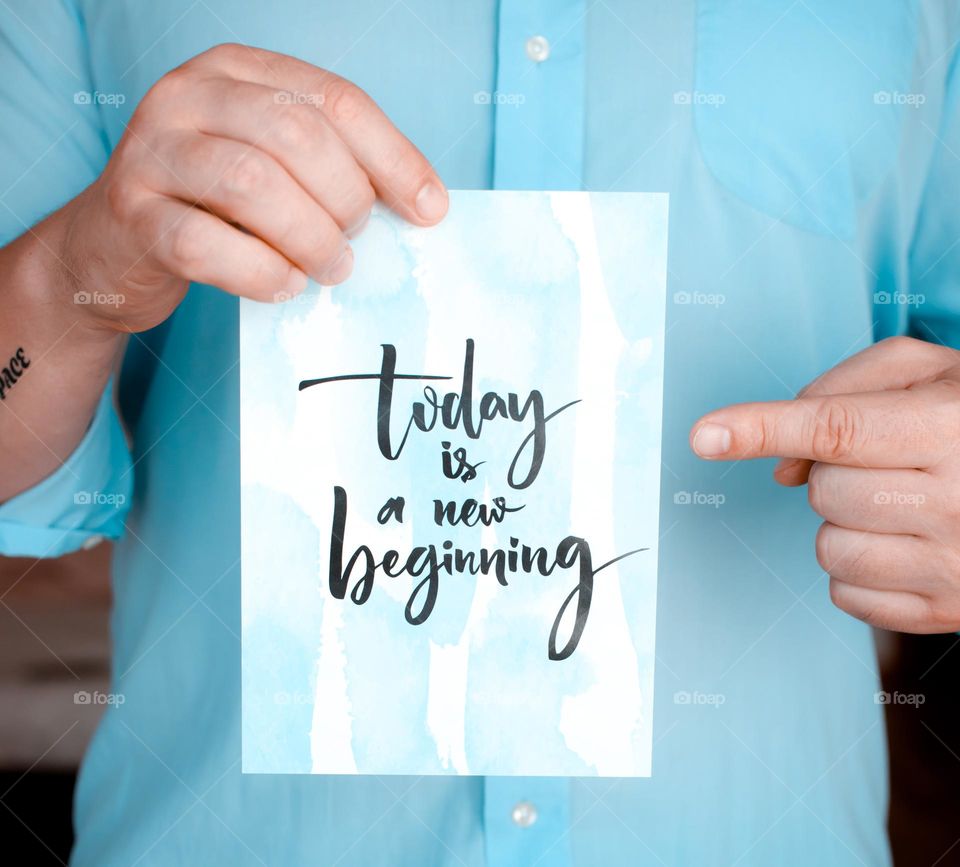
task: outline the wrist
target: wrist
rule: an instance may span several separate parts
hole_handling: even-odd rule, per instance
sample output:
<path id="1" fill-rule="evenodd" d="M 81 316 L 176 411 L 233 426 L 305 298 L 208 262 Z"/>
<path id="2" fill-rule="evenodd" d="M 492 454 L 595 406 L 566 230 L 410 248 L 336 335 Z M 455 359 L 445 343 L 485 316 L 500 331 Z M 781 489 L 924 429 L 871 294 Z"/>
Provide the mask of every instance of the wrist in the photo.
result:
<path id="1" fill-rule="evenodd" d="M 95 305 L 89 303 L 95 292 L 77 256 L 71 253 L 71 243 L 76 244 L 75 219 L 78 197 L 34 227 L 14 242 L 7 251 L 15 257 L 12 264 L 13 288 L 25 315 L 58 334 L 74 333 L 86 343 L 97 344 L 120 343 L 122 335 L 102 322 L 95 314 Z"/>

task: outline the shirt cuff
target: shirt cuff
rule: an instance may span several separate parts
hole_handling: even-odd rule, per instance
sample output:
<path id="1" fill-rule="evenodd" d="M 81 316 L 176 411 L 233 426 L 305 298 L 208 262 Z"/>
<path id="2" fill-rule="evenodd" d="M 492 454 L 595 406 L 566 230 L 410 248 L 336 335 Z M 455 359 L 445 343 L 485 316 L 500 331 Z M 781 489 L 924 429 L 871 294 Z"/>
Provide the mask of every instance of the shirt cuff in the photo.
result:
<path id="1" fill-rule="evenodd" d="M 133 489 L 132 465 L 123 430 L 113 405 L 111 381 L 105 390 L 89 429 L 73 453 L 61 467 L 38 484 L 0 505 L 0 555 L 51 558 L 97 544 L 104 538 L 116 539 L 121 536 Z"/>

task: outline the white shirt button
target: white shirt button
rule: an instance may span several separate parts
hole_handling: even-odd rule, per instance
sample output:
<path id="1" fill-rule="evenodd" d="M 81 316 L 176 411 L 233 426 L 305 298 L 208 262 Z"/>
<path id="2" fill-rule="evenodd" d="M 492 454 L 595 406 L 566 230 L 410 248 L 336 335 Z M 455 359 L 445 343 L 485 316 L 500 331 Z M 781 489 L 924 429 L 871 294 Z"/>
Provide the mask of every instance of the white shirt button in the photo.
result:
<path id="1" fill-rule="evenodd" d="M 548 41 L 544 36 L 537 35 L 531 37 L 526 41 L 525 48 L 527 57 L 533 62 L 540 63 L 548 59 L 550 52 L 550 46 Z"/>
<path id="2" fill-rule="evenodd" d="M 83 550 L 90 550 L 100 545 L 104 540 L 104 536 L 95 534 L 90 536 L 82 542 L 82 546 Z"/>
<path id="3" fill-rule="evenodd" d="M 538 812 L 534 804 L 528 801 L 519 801 L 513 808 L 511 814 L 512 821 L 518 826 L 522 828 L 527 828 L 533 825 L 536 821 L 538 817 Z"/>

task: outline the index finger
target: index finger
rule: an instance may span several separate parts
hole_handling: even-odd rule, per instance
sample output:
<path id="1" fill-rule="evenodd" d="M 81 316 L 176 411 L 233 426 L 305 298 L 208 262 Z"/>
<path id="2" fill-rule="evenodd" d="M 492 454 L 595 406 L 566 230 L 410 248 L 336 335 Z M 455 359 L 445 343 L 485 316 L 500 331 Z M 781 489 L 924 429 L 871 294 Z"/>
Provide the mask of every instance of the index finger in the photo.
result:
<path id="1" fill-rule="evenodd" d="M 942 450 L 932 423 L 937 406 L 922 390 L 900 390 L 797 398 L 793 400 L 733 405 L 706 415 L 695 424 L 691 432 L 691 446 L 699 456 L 709 459 L 736 460 L 769 457 L 789 457 L 829 463 L 882 468 L 923 468 L 935 462 Z"/>
<path id="2" fill-rule="evenodd" d="M 407 220 L 418 225 L 434 225 L 445 215 L 448 208 L 448 196 L 445 186 L 426 158 L 396 127 L 370 97 L 359 87 L 333 73 L 296 58 L 249 46 L 220 46 L 208 53 L 210 61 L 234 77 L 286 91 L 316 106 L 367 173 L 379 197 Z"/>
<path id="3" fill-rule="evenodd" d="M 946 347 L 904 336 L 898 336 L 884 339 L 847 358 L 819 376 L 797 394 L 797 398 L 821 396 L 830 394 L 893 390 L 899 390 L 933 378 L 958 361 L 958 352 Z M 805 484 L 812 465 L 812 461 L 799 459 L 786 459 L 774 469 L 774 477 L 781 485 L 792 486 Z"/>

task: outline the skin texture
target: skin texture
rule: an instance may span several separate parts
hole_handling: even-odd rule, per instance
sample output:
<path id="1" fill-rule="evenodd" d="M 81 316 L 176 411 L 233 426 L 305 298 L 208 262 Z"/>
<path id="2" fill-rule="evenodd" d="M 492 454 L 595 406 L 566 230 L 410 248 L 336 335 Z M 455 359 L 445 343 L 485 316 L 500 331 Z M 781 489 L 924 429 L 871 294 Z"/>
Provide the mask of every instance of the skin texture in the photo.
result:
<path id="1" fill-rule="evenodd" d="M 351 274 L 354 259 L 349 240 L 362 229 L 377 198 L 415 225 L 429 226 L 441 221 L 448 208 L 447 190 L 428 162 L 361 89 L 336 75 L 288 56 L 228 43 L 197 56 L 160 79 L 140 102 L 102 175 L 80 195 L 0 251 L 0 290 L 6 315 L 0 320 L 0 357 L 7 358 L 22 346 L 31 362 L 30 370 L 0 404 L 0 436 L 6 459 L 0 482 L 0 503 L 35 484 L 58 468 L 81 440 L 129 334 L 144 331 L 164 321 L 181 302 L 191 281 L 213 284 L 232 294 L 266 302 L 282 302 L 304 290 L 308 276 L 324 284 L 339 284 Z"/>
<path id="2" fill-rule="evenodd" d="M 737 404 L 706 414 L 691 428 L 690 443 L 696 454 L 713 461 L 781 457 L 773 477 L 784 486 L 807 485 L 810 506 L 825 519 L 816 537 L 816 558 L 830 577 L 830 597 L 840 609 L 875 626 L 907 632 L 934 633 L 960 630 L 960 354 L 949 348 L 899 336 L 871 346 L 822 375 L 791 401 Z"/>

